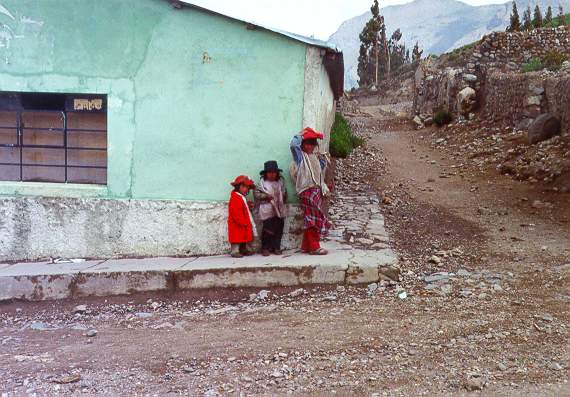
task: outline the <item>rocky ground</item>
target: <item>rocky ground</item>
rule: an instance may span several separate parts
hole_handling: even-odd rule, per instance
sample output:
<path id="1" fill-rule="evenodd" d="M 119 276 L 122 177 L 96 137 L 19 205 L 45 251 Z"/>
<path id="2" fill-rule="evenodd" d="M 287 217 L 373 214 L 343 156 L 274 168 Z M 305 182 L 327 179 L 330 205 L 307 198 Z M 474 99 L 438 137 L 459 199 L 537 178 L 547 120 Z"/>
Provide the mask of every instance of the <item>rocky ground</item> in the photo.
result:
<path id="1" fill-rule="evenodd" d="M 456 160 L 460 160 L 459 168 L 469 167 L 474 168 L 481 172 L 487 172 L 491 173 L 495 170 L 516 180 L 527 181 L 534 184 L 538 183 L 547 189 L 564 193 L 570 193 L 570 134 L 563 134 L 534 145 L 528 143 L 524 132 L 515 128 L 507 127 L 503 128 L 494 126 L 491 122 L 475 118 L 471 120 L 463 120 L 452 124 L 440 129 L 435 128 L 431 130 L 432 146 L 438 150 L 445 151 Z"/>
<path id="2" fill-rule="evenodd" d="M 492 167 L 480 167 L 468 161 L 468 154 L 457 155 L 455 136 L 438 143 L 443 131 L 428 129 L 417 131 L 395 115 L 402 111 L 402 104 L 385 104 L 362 108 L 350 121 L 367 142 L 348 159 L 337 161 L 336 192 L 331 205 L 331 217 L 339 226 L 330 238 L 372 249 L 389 244 L 400 255 L 400 276 L 380 283 L 355 287 L 319 287 L 303 289 L 241 290 L 152 295 L 32 304 L 18 302 L 0 305 L 0 390 L 2 397 L 18 395 L 276 395 L 469 395 L 570 395 L 570 334 L 570 196 L 536 184 L 507 178 Z M 375 238 L 374 222 L 384 217 L 391 239 Z"/>

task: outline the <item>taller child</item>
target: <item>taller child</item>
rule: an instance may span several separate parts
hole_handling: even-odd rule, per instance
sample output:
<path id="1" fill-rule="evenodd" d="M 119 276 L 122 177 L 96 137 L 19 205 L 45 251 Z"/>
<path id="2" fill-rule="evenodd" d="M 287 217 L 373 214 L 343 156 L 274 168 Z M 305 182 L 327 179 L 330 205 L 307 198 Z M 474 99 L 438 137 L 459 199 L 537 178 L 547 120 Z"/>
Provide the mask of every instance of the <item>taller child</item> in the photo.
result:
<path id="1" fill-rule="evenodd" d="M 293 137 L 291 144 L 291 149 L 293 161 L 290 167 L 290 173 L 296 189 L 304 215 L 304 232 L 301 251 L 314 255 L 326 255 L 328 252 L 320 246 L 321 236 L 326 235 L 331 226 L 323 211 L 323 197 L 330 193 L 329 189 L 325 182 L 325 174 L 328 161 L 327 156 L 317 153 L 318 140 L 322 140 L 325 135 L 310 128 L 305 128 L 301 133 Z"/>

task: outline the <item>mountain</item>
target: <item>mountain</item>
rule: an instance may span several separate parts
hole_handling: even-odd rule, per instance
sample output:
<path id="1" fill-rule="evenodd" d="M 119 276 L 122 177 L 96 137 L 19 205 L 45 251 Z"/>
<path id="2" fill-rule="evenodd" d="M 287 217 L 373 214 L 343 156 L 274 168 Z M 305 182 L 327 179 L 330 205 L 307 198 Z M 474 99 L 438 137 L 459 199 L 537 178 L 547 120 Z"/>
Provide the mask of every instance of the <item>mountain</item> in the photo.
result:
<path id="1" fill-rule="evenodd" d="M 437 55 L 476 41 L 486 34 L 492 31 L 505 30 L 509 23 L 512 2 L 482 6 L 472 6 L 457 0 L 416 0 L 410 3 L 382 8 L 381 13 L 385 18 L 388 34 L 391 35 L 394 30 L 400 28 L 403 35 L 403 40 L 411 50 L 417 40 L 424 51 L 424 56 L 431 54 Z M 329 39 L 343 50 L 345 61 L 345 88 L 357 87 L 357 63 L 360 44 L 359 35 L 365 24 L 371 17 L 371 12 L 346 20 Z M 545 15 L 548 5 L 552 3 L 554 16 L 558 15 L 558 3 L 562 4 L 567 13 L 570 8 L 570 0 L 516 0 L 521 19 L 524 11 L 530 2 L 533 11 L 537 1 Z"/>

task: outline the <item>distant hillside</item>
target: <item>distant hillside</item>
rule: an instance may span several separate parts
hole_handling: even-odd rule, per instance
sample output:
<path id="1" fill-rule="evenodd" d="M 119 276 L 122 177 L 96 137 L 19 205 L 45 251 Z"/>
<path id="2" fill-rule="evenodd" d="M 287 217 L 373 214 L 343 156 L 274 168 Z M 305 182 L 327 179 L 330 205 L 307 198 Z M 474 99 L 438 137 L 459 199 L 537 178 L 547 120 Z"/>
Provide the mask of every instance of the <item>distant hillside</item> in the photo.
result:
<path id="1" fill-rule="evenodd" d="M 508 24 L 511 11 L 511 1 L 501 4 L 482 6 L 472 6 L 457 0 L 416 0 L 407 4 L 382 8 L 381 14 L 385 16 L 386 24 L 390 35 L 395 29 L 400 28 L 403 34 L 403 39 L 411 49 L 417 40 L 424 51 L 424 56 L 430 54 L 440 54 L 462 46 L 477 40 L 489 32 L 499 30 L 505 30 Z M 359 34 L 371 16 L 370 12 L 345 21 L 329 39 L 343 49 L 345 60 L 345 87 L 350 88 L 357 85 L 357 61 L 360 44 L 359 39 Z M 558 14 L 558 1 L 544 0 L 538 0 L 545 15 L 548 4 L 554 3 L 553 8 L 554 16 Z M 517 0 L 520 17 L 528 4 L 528 0 Z M 565 10 L 570 11 L 570 0 L 559 0 Z M 532 0 L 532 8 L 536 4 L 536 0 Z"/>

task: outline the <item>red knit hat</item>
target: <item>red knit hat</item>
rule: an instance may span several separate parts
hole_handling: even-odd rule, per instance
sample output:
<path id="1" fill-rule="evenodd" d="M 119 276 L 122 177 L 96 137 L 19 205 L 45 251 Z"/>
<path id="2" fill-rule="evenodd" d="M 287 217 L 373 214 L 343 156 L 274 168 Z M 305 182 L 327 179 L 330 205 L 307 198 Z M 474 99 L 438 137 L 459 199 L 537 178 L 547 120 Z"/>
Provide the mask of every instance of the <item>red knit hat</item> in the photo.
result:
<path id="1" fill-rule="evenodd" d="M 232 182 L 230 184 L 235 187 L 240 185 L 243 184 L 251 188 L 255 187 L 255 183 L 248 177 L 244 175 L 239 175 L 241 176 L 236 177 L 236 179 Z"/>
<path id="2" fill-rule="evenodd" d="M 302 130 L 301 135 L 303 139 L 303 140 L 314 139 L 322 139 L 324 138 L 324 134 L 320 132 L 318 132 L 309 127 L 306 127 L 306 128 Z"/>

